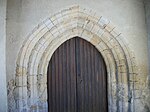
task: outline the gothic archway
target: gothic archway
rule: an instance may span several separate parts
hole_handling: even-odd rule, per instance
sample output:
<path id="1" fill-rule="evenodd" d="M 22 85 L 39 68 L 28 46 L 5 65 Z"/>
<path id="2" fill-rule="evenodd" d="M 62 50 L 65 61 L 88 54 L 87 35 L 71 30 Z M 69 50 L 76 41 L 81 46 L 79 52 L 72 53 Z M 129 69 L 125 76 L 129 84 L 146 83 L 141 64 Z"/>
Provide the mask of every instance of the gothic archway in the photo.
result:
<path id="1" fill-rule="evenodd" d="M 107 68 L 108 82 L 107 80 L 108 90 L 108 102 L 109 112 L 120 111 L 120 112 L 125 111 L 130 111 L 134 110 L 134 97 L 133 99 L 134 91 L 134 81 L 135 77 L 138 77 L 138 71 L 134 55 L 129 49 L 128 45 L 125 40 L 110 21 L 101 16 L 101 17 L 97 16 L 94 12 L 90 10 L 84 9 L 78 6 L 74 6 L 63 10 L 52 16 L 37 26 L 29 36 L 23 44 L 18 56 L 16 70 L 16 86 L 14 96 L 15 96 L 16 106 L 18 111 L 27 110 L 40 110 L 47 111 L 47 78 L 47 67 L 50 59 L 55 50 L 63 43 L 67 40 L 72 38 L 78 36 L 88 41 L 96 47 L 102 55 L 105 61 Z"/>

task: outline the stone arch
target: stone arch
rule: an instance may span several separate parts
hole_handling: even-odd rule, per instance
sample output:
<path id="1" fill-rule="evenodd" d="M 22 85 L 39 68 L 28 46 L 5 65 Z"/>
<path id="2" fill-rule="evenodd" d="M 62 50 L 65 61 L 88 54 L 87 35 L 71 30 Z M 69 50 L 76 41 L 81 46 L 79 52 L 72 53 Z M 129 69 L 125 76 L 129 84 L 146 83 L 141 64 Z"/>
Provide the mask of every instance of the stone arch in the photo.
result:
<path id="1" fill-rule="evenodd" d="M 96 47 L 102 55 L 105 61 L 107 67 L 108 81 L 107 80 L 108 86 L 108 107 L 109 112 L 120 111 L 120 112 L 125 111 L 134 111 L 134 79 L 139 76 L 134 54 L 130 50 L 126 41 L 118 31 L 117 31 L 115 26 L 108 20 L 101 16 L 101 17 L 97 16 L 94 12 L 90 10 L 84 9 L 78 6 L 74 6 L 69 8 L 68 8 L 61 11 L 47 19 L 37 26 L 24 42 L 19 52 L 16 64 L 16 78 L 15 82 L 16 86 L 14 92 L 15 99 L 16 103 L 16 108 L 18 111 L 27 110 L 38 110 L 47 111 L 47 74 L 47 67 L 50 59 L 53 53 L 61 44 L 67 40 L 77 36 L 84 39 L 88 41 Z"/>

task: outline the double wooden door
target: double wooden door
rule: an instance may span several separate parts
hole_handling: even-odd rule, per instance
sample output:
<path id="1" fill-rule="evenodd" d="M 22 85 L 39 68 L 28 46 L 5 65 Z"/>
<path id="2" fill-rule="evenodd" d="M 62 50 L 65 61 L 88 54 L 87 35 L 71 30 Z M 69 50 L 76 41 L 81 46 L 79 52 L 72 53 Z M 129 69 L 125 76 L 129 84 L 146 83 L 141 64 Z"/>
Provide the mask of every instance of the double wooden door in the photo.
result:
<path id="1" fill-rule="evenodd" d="M 49 112 L 107 112 L 107 82 L 106 77 L 107 79 L 106 69 L 104 61 L 101 55 L 98 51 L 93 45 L 86 41 L 78 37 L 76 37 L 67 41 L 60 46 L 54 53 L 49 63 L 47 75 L 48 77 L 47 81 L 48 81 L 47 85 L 48 91 L 48 108 Z"/>

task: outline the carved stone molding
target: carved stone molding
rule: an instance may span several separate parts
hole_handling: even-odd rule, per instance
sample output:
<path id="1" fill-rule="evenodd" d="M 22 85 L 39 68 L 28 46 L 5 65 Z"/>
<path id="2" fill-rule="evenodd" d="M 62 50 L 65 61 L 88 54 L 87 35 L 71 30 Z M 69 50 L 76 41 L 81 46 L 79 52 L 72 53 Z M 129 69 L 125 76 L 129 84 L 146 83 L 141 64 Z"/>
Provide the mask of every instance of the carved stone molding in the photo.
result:
<path id="1" fill-rule="evenodd" d="M 129 45 L 126 40 L 122 35 L 112 23 L 112 22 L 108 20 L 101 16 L 97 16 L 95 12 L 82 8 L 78 6 L 75 6 L 62 10 L 44 21 L 37 26 L 30 34 L 23 44 L 18 55 L 16 70 L 15 89 L 15 94 L 11 89 L 8 95 L 12 96 L 16 96 L 15 98 L 15 108 L 20 112 L 24 110 L 29 111 L 34 110 L 47 111 L 48 108 L 47 103 L 47 70 L 48 64 L 52 55 L 57 48 L 63 43 L 69 39 L 77 36 L 84 39 L 88 41 L 95 46 L 102 55 L 105 61 L 107 68 L 107 73 L 108 77 L 107 81 L 108 89 L 108 102 L 109 112 L 113 112 L 117 111 L 122 112 L 127 112 L 134 111 L 135 106 L 134 101 L 137 90 L 141 90 L 135 85 L 138 85 L 139 75 L 138 70 L 134 55 L 129 48 Z M 10 98 L 10 104 L 14 100 Z"/>

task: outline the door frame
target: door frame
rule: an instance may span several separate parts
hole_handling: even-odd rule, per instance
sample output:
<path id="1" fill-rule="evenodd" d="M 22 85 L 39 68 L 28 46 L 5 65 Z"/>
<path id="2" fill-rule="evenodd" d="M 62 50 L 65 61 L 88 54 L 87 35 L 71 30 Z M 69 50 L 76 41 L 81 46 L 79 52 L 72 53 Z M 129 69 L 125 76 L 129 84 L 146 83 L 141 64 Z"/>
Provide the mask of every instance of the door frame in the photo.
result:
<path id="1" fill-rule="evenodd" d="M 74 6 L 69 8 L 68 8 L 61 11 L 47 19 L 38 25 L 28 37 L 23 44 L 18 55 L 16 67 L 15 88 L 13 92 L 13 96 L 9 95 L 8 96 L 9 101 L 8 106 L 13 108 L 12 103 L 14 99 L 11 97 L 16 97 L 15 102 L 15 107 L 18 111 L 22 111 L 23 109 L 30 110 L 47 110 L 47 92 L 46 88 L 47 84 L 47 67 L 53 53 L 59 46 L 67 40 L 77 36 L 86 40 L 96 47 L 103 57 L 105 61 L 107 69 L 107 75 L 108 97 L 108 108 L 109 112 L 120 111 L 120 112 L 125 111 L 133 111 L 135 106 L 134 99 L 132 99 L 136 91 L 134 89 L 134 76 L 138 77 L 140 76 L 138 72 L 137 66 L 134 54 L 130 50 L 129 46 L 117 30 L 115 26 L 113 26 L 111 22 L 103 17 L 95 15 L 95 12 L 91 12 L 91 10 L 84 9 L 78 6 Z M 11 84 L 7 86 L 12 86 Z"/>

